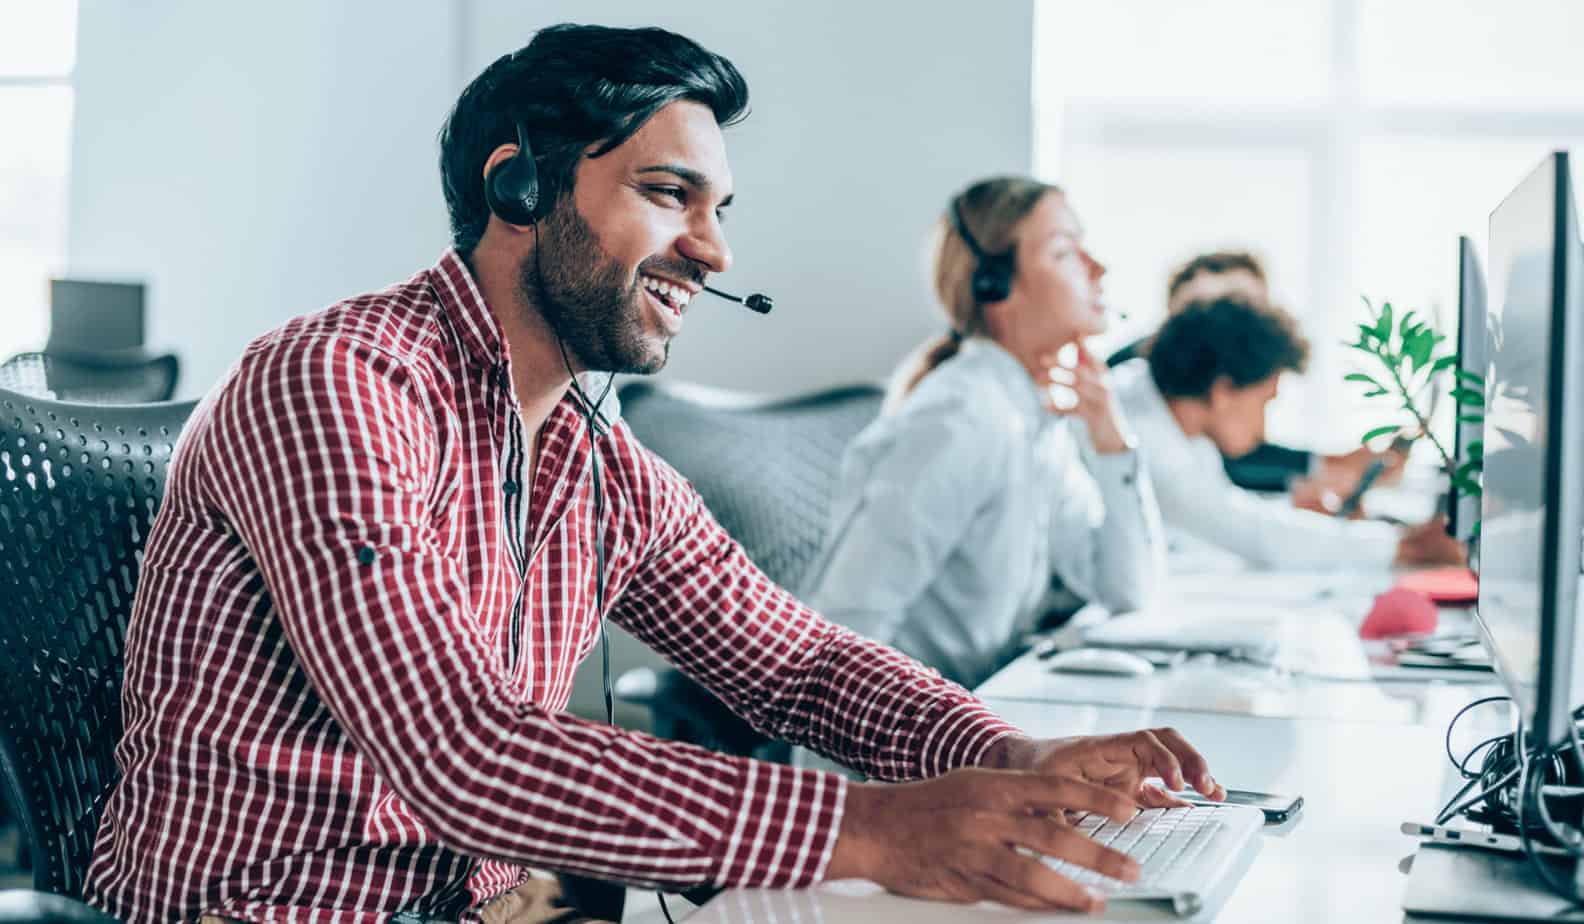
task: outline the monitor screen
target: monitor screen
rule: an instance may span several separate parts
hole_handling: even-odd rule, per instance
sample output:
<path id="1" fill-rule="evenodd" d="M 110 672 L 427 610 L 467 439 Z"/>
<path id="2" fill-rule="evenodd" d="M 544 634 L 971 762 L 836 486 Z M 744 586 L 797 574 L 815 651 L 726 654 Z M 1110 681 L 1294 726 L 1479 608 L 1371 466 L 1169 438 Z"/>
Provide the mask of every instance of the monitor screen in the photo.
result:
<path id="1" fill-rule="evenodd" d="M 1524 179 L 1490 216 L 1490 304 L 1487 324 L 1488 372 L 1480 536 L 1478 621 L 1487 646 L 1530 731 L 1541 741 L 1555 742 L 1565 735 L 1569 704 L 1584 700 L 1572 679 L 1580 552 L 1581 504 L 1584 457 L 1580 443 L 1584 357 L 1578 272 L 1581 261 L 1565 153 L 1557 153 Z"/>
<path id="2" fill-rule="evenodd" d="M 1459 240 L 1458 370 L 1486 378 L 1486 333 L 1487 305 L 1485 279 L 1479 256 L 1470 237 L 1462 236 Z M 1449 494 L 1448 523 L 1452 535 L 1466 546 L 1470 545 L 1480 514 L 1479 494 L 1457 491 L 1455 485 Z M 1483 438 L 1482 422 L 1462 420 L 1464 414 L 1480 414 L 1480 408 L 1466 406 L 1460 402 L 1457 411 L 1458 418 L 1454 434 L 1454 456 L 1460 466 L 1465 461 L 1469 446 Z M 1465 389 L 1472 386 L 1460 377 L 1457 384 Z"/>
<path id="3" fill-rule="evenodd" d="M 51 324 L 47 347 L 51 351 L 90 351 L 123 350 L 142 346 L 144 342 L 144 285 L 137 283 L 103 282 L 54 278 L 51 282 Z"/>

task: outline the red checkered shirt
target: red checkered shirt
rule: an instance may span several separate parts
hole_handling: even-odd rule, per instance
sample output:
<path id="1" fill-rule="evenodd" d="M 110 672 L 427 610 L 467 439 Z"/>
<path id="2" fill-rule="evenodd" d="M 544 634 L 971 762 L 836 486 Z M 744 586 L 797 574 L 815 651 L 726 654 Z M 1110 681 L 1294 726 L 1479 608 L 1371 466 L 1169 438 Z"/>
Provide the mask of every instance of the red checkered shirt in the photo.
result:
<path id="1" fill-rule="evenodd" d="M 569 397 L 544 423 L 535 471 L 528 473 L 504 335 L 455 252 L 403 284 L 297 319 L 255 341 L 191 417 L 170 466 L 166 498 L 149 540 L 128 635 L 119 782 L 107 803 L 88 880 L 87 899 L 128 922 L 191 920 L 205 912 L 251 921 L 381 920 L 398 909 L 454 918 L 520 883 L 530 867 L 654 885 L 804 886 L 822 878 L 838 832 L 847 784 L 836 775 L 730 757 L 565 715 L 576 666 L 597 642 L 593 542 L 604 544 L 610 617 L 710 689 L 764 733 L 807 745 L 884 779 L 921 778 L 974 762 L 1009 728 L 969 694 L 895 653 L 824 621 L 762 575 L 711 517 L 690 485 L 618 422 L 598 443 L 606 502 L 603 522 L 593 521 L 589 433 Z"/>

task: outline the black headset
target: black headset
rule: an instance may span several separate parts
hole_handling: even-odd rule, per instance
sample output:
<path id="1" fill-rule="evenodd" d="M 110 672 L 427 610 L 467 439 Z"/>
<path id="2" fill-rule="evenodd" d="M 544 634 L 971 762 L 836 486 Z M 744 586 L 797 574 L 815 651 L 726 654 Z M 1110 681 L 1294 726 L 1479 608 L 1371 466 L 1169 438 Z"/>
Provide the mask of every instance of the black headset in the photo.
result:
<path id="1" fill-rule="evenodd" d="M 969 231 L 960 211 L 961 198 L 952 199 L 950 212 L 954 228 L 976 259 L 976 266 L 971 278 L 971 290 L 975 302 L 981 305 L 1004 301 L 1009 295 L 1015 273 L 1015 250 L 1010 249 L 1002 253 L 990 254 L 983 250 Z"/>
<path id="2" fill-rule="evenodd" d="M 491 212 L 510 224 L 524 226 L 535 224 L 540 217 L 539 208 L 542 202 L 536 162 L 523 124 L 516 122 L 518 149 L 510 159 L 498 165 L 488 173 L 484 186 L 486 203 Z"/>

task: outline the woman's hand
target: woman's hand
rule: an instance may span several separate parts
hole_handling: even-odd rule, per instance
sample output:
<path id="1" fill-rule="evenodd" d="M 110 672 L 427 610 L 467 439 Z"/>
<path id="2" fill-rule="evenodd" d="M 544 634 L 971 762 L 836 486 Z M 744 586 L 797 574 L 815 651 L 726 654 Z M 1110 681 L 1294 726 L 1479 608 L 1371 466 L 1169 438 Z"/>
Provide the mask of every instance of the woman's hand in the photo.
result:
<path id="1" fill-rule="evenodd" d="M 1101 454 L 1121 453 L 1131 447 L 1124 436 L 1125 426 L 1121 413 L 1114 400 L 1104 366 L 1093 357 L 1082 344 L 1077 344 L 1077 363 L 1070 368 L 1060 364 L 1056 356 L 1051 356 L 1043 377 L 1037 376 L 1036 380 L 1050 395 L 1046 406 L 1052 413 L 1062 416 L 1076 416 L 1085 423 L 1094 449 Z"/>

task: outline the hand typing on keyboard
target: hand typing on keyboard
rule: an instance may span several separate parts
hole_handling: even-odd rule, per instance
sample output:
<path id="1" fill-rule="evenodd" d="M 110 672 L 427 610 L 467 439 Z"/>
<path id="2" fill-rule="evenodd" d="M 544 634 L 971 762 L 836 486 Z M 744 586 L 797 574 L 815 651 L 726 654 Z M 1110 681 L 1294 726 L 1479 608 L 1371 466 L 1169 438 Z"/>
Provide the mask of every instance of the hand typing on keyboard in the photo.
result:
<path id="1" fill-rule="evenodd" d="M 984 756 L 983 767 L 958 769 L 933 779 L 901 784 L 851 784 L 839 833 L 826 878 L 867 878 L 903 895 L 959 902 L 990 900 L 1020 908 L 1098 910 L 1104 904 L 1103 890 L 1091 886 L 1102 881 L 1129 883 L 1139 878 L 1139 862 L 1090 836 L 1074 822 L 1081 817 L 1103 817 L 1125 826 L 1144 808 L 1184 805 L 1148 780 L 1154 777 L 1179 790 L 1189 782 L 1210 799 L 1225 797 L 1202 757 L 1173 730 L 1161 729 L 1119 735 L 1040 741 L 1018 737 L 1000 739 Z M 1085 871 L 1090 886 L 1073 880 L 1077 870 Z"/>
<path id="2" fill-rule="evenodd" d="M 1078 737 L 1038 741 L 1013 737 L 1000 739 L 986 757 L 985 765 L 1014 769 L 1028 769 L 1054 775 L 1073 777 L 1128 794 L 1146 809 L 1187 805 L 1148 780 L 1163 779 L 1172 790 L 1185 790 L 1189 785 L 1215 802 L 1225 798 L 1225 790 L 1211 776 L 1207 762 L 1173 728 L 1160 728 L 1115 735 Z"/>

